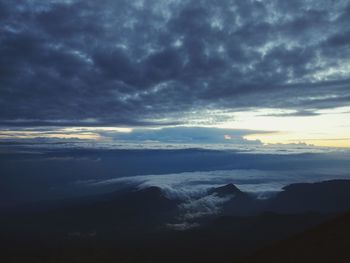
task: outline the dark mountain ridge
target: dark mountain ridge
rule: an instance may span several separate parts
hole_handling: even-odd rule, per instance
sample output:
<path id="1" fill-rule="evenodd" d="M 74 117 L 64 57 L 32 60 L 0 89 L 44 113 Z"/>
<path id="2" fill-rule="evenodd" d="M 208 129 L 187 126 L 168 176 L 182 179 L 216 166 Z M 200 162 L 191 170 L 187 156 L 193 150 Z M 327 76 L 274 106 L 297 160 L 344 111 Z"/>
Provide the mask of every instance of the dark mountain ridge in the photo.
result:
<path id="1" fill-rule="evenodd" d="M 223 214 L 230 215 L 256 215 L 265 212 L 270 212 L 284 214 L 292 214 L 313 212 L 324 213 L 341 213 L 350 210 L 350 180 L 332 180 L 330 181 L 326 181 L 314 183 L 302 183 L 292 184 L 284 187 L 282 191 L 278 193 L 274 196 L 268 199 L 260 200 L 244 192 L 239 192 L 236 198 L 232 198 L 231 200 L 224 204 Z"/>
<path id="2" fill-rule="evenodd" d="M 243 192 L 234 185 L 230 184 L 208 190 L 207 194 L 217 198 L 228 198 L 220 213 L 212 215 L 208 220 L 198 220 L 201 224 L 195 228 L 184 231 L 176 231 L 168 227 L 169 223 L 178 223 L 179 205 L 184 201 L 169 199 L 158 186 L 141 189 L 134 188 L 75 200 L 64 200 L 61 206 L 57 203 L 49 209 L 42 208 L 38 211 L 3 215 L 0 220 L 1 235 L 0 240 L 2 247 L 6 249 L 6 253 L 0 255 L 7 262 L 53 262 L 76 262 L 76 257 L 81 262 L 165 262 L 231 262 L 272 243 L 303 232 L 345 211 L 350 211 L 350 180 L 335 180 L 318 183 L 296 184 L 285 187 L 282 192 L 267 200 L 260 200 L 248 193 Z"/>
<path id="3" fill-rule="evenodd" d="M 302 263 L 317 262 L 327 262 L 348 263 L 350 260 L 349 252 L 350 232 L 350 213 L 346 213 L 326 222 L 287 239 L 273 244 L 265 248 L 260 250 L 252 256 L 246 258 L 241 262 L 253 263 L 268 262 L 272 263 L 276 262 L 298 262 Z"/>

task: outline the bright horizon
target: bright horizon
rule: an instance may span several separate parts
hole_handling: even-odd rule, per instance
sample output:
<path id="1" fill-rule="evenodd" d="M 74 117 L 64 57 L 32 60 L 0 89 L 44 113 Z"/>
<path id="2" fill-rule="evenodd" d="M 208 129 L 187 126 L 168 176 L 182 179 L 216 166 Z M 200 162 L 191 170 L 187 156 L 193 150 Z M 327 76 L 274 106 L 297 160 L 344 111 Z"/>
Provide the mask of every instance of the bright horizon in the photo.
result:
<path id="1" fill-rule="evenodd" d="M 196 136 L 196 128 L 206 128 L 232 130 L 242 130 L 253 131 L 250 133 L 241 137 L 249 141 L 259 140 L 264 144 L 295 144 L 304 143 L 311 146 L 350 148 L 350 107 L 343 107 L 330 110 L 322 110 L 311 116 L 288 116 L 293 114 L 293 111 L 280 109 L 260 109 L 248 111 L 234 112 L 225 112 L 215 111 L 207 116 L 198 116 L 188 121 L 187 125 L 158 127 L 94 127 L 90 126 L 82 127 L 52 127 L 8 128 L 0 130 L 0 139 L 13 139 L 11 140 L 45 138 L 50 139 L 76 139 L 96 141 L 97 142 L 110 140 L 109 136 L 103 133 L 115 134 L 126 133 L 132 133 L 135 131 L 147 131 L 169 129 L 179 127 L 192 127 L 193 136 Z M 222 122 L 215 123 L 215 119 L 221 115 Z M 225 138 L 228 142 L 232 139 L 230 133 Z M 223 136 L 218 133 L 218 137 Z M 185 140 L 180 143 L 186 143 Z"/>

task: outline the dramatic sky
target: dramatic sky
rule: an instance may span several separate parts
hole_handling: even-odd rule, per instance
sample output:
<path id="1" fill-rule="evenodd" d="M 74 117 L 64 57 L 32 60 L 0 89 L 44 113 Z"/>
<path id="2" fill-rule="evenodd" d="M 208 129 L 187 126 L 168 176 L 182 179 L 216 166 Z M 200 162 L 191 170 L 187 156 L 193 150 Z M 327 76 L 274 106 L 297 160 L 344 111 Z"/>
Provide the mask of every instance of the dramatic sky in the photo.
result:
<path id="1" fill-rule="evenodd" d="M 304 143 L 322 146 L 350 147 L 350 0 L 297 0 L 289 1 L 267 0 L 89 0 L 0 0 L 0 140 L 37 138 L 84 139 L 95 141 L 122 140 L 181 142 L 222 142 L 231 141 L 242 143 Z"/>

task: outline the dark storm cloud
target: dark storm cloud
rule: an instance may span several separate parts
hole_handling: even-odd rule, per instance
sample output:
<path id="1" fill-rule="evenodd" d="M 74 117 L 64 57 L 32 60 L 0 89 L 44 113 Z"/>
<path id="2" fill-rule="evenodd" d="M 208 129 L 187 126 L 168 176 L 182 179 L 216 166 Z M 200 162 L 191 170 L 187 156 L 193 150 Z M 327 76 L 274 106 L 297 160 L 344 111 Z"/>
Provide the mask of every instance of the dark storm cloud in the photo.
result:
<path id="1" fill-rule="evenodd" d="M 302 110 L 300 111 L 299 111 L 288 113 L 284 113 L 266 114 L 262 115 L 265 116 L 282 117 L 296 117 L 294 116 L 301 117 L 315 116 L 320 115 L 317 113 L 312 111 Z"/>
<path id="2" fill-rule="evenodd" d="M 0 0 L 0 123 L 8 125 L 13 121 L 27 125 L 60 123 L 70 125 L 79 125 L 90 123 L 96 125 L 139 125 L 181 122 L 184 113 L 194 110 L 209 109 L 234 110 L 255 107 L 273 107 L 293 109 L 300 113 L 312 114 L 317 109 L 350 105 L 350 1 L 230 1 L 192 1 L 158 0 L 140 1 L 113 0 L 93 1 L 88 0 L 8 1 Z"/>

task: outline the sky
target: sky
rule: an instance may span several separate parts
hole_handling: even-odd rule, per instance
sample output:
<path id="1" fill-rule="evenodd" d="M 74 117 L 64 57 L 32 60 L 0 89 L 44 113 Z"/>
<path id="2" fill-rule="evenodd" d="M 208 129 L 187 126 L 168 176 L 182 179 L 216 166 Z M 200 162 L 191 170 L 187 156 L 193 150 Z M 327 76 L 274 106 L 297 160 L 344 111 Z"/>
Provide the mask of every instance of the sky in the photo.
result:
<path id="1" fill-rule="evenodd" d="M 14 1 L 0 0 L 0 140 L 35 140 L 39 142 L 46 140 L 81 140 L 106 143 L 125 142 L 196 143 L 251 144 L 303 144 L 334 147 L 350 147 L 350 0 L 295 0 L 291 1 L 259 0 L 100 0 L 30 0 Z"/>

